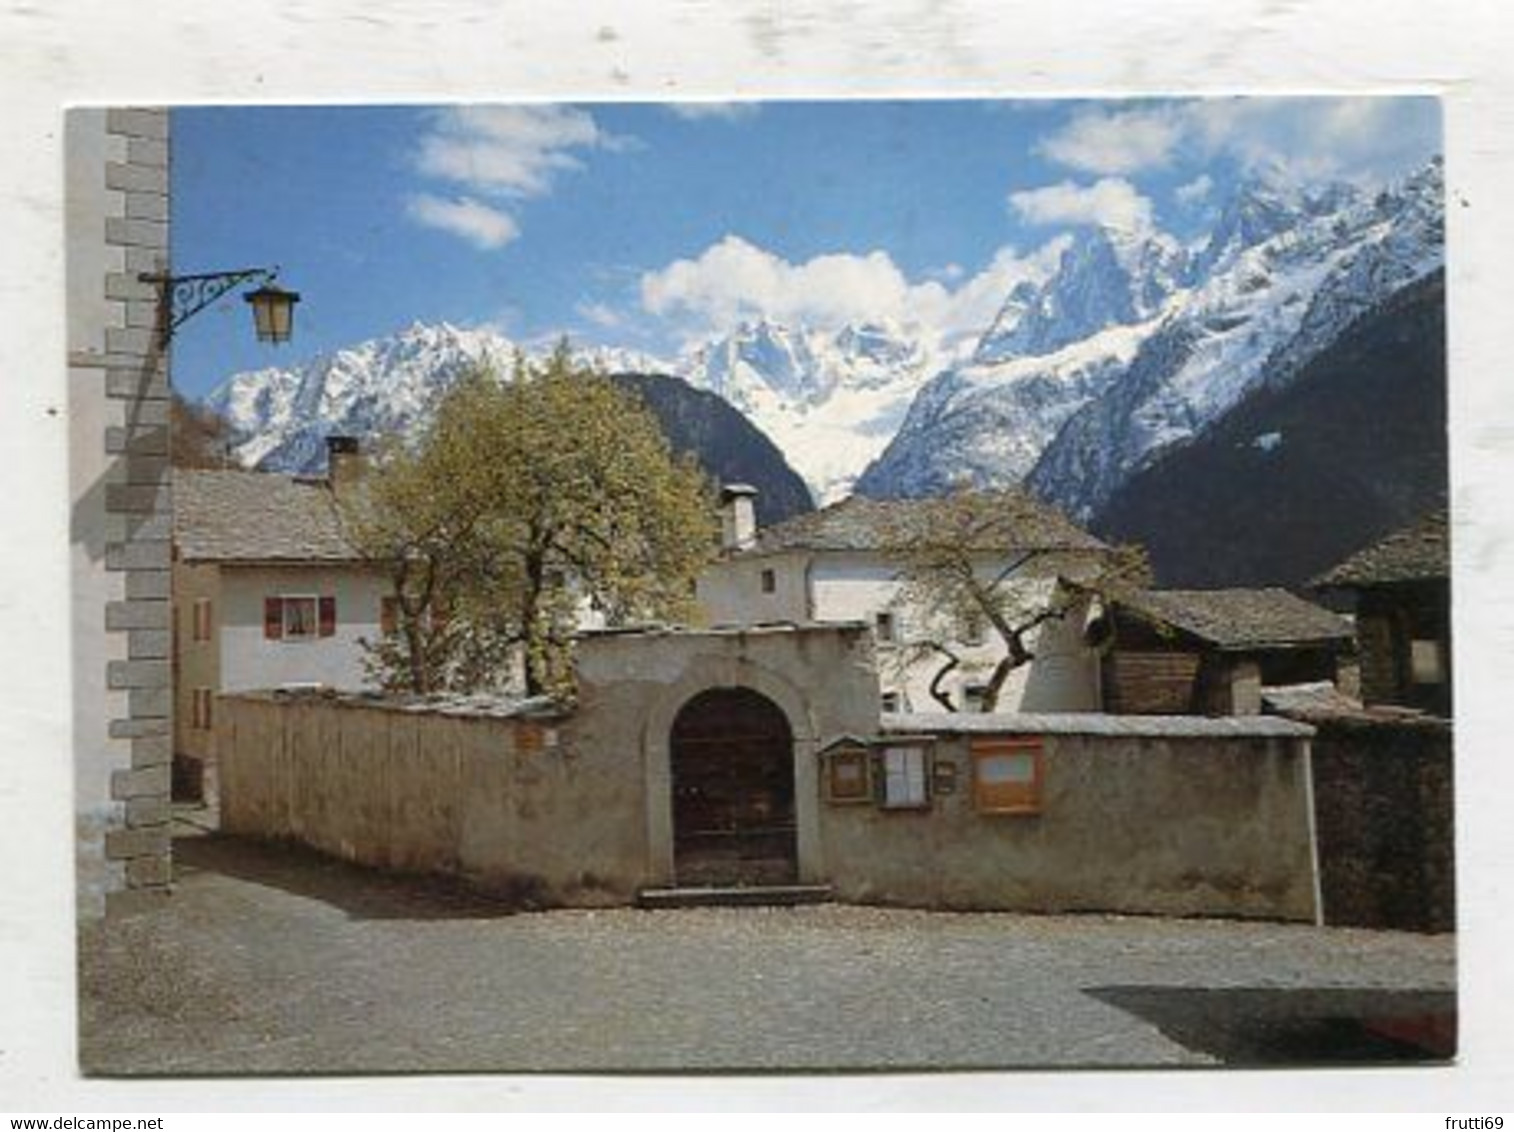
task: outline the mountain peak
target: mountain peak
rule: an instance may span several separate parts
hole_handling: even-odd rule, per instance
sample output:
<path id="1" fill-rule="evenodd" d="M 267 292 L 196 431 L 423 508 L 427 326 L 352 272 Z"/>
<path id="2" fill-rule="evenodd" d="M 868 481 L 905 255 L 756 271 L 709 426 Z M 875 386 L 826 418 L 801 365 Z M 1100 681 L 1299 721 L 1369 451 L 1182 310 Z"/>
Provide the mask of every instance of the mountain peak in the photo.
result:
<path id="1" fill-rule="evenodd" d="M 1141 231 L 1090 225 L 1078 231 L 1062 253 L 1055 271 L 1043 284 L 1019 283 L 1011 292 L 974 351 L 973 359 L 978 365 L 1003 361 L 1016 357 L 1044 356 L 1110 327 L 1140 323 L 1156 314 L 1178 288 L 1186 254 L 1174 239 L 1152 228 Z"/>

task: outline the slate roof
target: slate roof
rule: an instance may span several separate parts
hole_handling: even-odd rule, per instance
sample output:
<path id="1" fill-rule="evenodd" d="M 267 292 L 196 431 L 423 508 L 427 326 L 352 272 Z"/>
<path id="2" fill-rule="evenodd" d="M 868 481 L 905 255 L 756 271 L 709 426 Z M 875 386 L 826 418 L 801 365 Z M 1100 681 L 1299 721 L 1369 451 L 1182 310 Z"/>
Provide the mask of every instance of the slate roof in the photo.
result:
<path id="1" fill-rule="evenodd" d="M 865 551 L 878 549 L 891 526 L 909 522 L 912 517 L 922 513 L 932 500 L 876 500 L 856 496 L 758 531 L 755 544 L 740 553 L 756 556 L 794 550 L 823 551 Z M 991 552 L 1010 550 L 1103 550 L 1106 546 L 1054 508 L 1017 491 L 985 493 L 1002 513 L 1002 522 L 997 522 L 979 549 Z"/>
<path id="2" fill-rule="evenodd" d="M 360 557 L 343 538 L 339 515 L 328 484 L 268 473 L 226 470 L 175 469 L 173 484 L 174 540 L 181 561 L 224 562 L 352 562 Z"/>
<path id="3" fill-rule="evenodd" d="M 1429 514 L 1411 526 L 1395 532 L 1349 557 L 1316 580 L 1315 585 L 1323 587 L 1355 587 L 1425 580 L 1448 579 L 1450 572 L 1450 537 L 1447 511 L 1439 510 Z"/>
<path id="4" fill-rule="evenodd" d="M 1121 596 L 1116 603 L 1151 620 L 1170 626 L 1221 649 L 1238 651 L 1349 640 L 1354 635 L 1350 623 L 1344 618 L 1280 588 L 1255 589 L 1177 590 L 1142 590 Z"/>

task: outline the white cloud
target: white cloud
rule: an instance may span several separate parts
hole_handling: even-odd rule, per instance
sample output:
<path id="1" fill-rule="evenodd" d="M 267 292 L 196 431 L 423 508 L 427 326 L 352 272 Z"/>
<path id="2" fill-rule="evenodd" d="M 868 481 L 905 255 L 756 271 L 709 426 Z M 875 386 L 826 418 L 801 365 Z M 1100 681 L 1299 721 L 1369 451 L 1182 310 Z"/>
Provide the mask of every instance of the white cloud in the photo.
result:
<path id="1" fill-rule="evenodd" d="M 1204 99 L 1184 104 L 1183 111 L 1193 137 L 1205 156 L 1227 155 L 1245 168 L 1280 174 L 1297 181 L 1333 178 L 1376 180 L 1399 175 L 1440 151 L 1442 143 L 1437 103 L 1429 97 L 1286 97 Z"/>
<path id="2" fill-rule="evenodd" d="M 1093 109 L 1076 112 L 1065 127 L 1040 141 L 1036 148 L 1045 157 L 1081 171 L 1103 175 L 1132 173 L 1166 164 L 1183 138 L 1185 125 L 1173 108 L 1164 106 L 1126 110 Z"/>
<path id="3" fill-rule="evenodd" d="M 1140 232 L 1152 228 L 1152 203 L 1123 178 L 1103 178 L 1091 185 L 1081 186 L 1069 181 L 1039 188 L 1011 193 L 1008 199 L 1010 205 L 1026 222 L 1039 225 L 1060 224 L 1096 224 L 1123 231 Z"/>
<path id="4" fill-rule="evenodd" d="M 505 203 L 546 195 L 560 174 L 583 168 L 579 152 L 597 149 L 617 152 L 638 145 L 635 139 L 607 134 L 586 111 L 561 105 L 455 107 L 431 114 L 427 131 L 419 139 L 412 159 L 418 173 L 458 196 L 421 193 L 407 202 L 407 214 L 417 222 L 452 232 L 487 250 L 502 247 L 520 234 L 515 213 L 506 210 Z"/>
<path id="5" fill-rule="evenodd" d="M 418 223 L 458 235 L 483 250 L 492 250 L 504 246 L 518 235 L 518 226 L 508 214 L 468 197 L 448 199 L 428 194 L 418 194 L 407 202 L 407 214 Z"/>
<path id="6" fill-rule="evenodd" d="M 1040 139 L 1034 148 L 1040 155 L 1074 169 L 1104 176 L 1137 174 L 1191 161 L 1232 160 L 1246 170 L 1279 174 L 1296 181 L 1335 178 L 1374 180 L 1401 174 L 1441 150 L 1440 120 L 1436 100 L 1426 97 L 1251 97 L 1206 98 L 1124 107 L 1117 104 L 1078 110 L 1060 127 Z"/>
<path id="7" fill-rule="evenodd" d="M 576 313 L 591 323 L 606 329 L 620 329 L 625 326 L 626 320 L 623 314 L 608 304 L 601 302 L 581 302 L 575 307 Z"/>
<path id="8" fill-rule="evenodd" d="M 1192 180 L 1175 188 L 1174 195 L 1179 203 L 1190 206 L 1197 204 L 1207 198 L 1213 189 L 1214 185 L 1213 179 L 1207 174 L 1201 174 Z"/>
<path id="9" fill-rule="evenodd" d="M 528 197 L 546 194 L 558 173 L 582 167 L 573 150 L 625 148 L 629 140 L 604 133 L 589 113 L 574 107 L 558 105 L 457 107 L 437 113 L 431 130 L 420 139 L 415 166 L 424 175 L 466 186 L 475 192 L 510 197 Z"/>
<path id="10" fill-rule="evenodd" d="M 1008 290 L 1020 279 L 1045 275 L 1061 250 L 1059 241 L 1023 259 L 1011 248 L 1000 249 L 988 266 L 954 288 L 937 279 L 912 283 L 886 252 L 825 254 L 795 264 L 732 234 L 692 258 L 679 260 L 640 277 L 640 300 L 645 311 L 665 320 L 688 340 L 724 330 L 743 320 L 766 318 L 790 324 L 833 330 L 849 322 L 884 319 L 918 327 L 947 339 L 982 331 L 992 319 Z"/>
<path id="11" fill-rule="evenodd" d="M 728 121 L 736 121 L 756 116 L 760 110 L 760 102 L 712 101 L 695 101 L 693 102 L 673 102 L 666 104 L 666 108 L 677 117 L 693 121 L 714 119 Z"/>

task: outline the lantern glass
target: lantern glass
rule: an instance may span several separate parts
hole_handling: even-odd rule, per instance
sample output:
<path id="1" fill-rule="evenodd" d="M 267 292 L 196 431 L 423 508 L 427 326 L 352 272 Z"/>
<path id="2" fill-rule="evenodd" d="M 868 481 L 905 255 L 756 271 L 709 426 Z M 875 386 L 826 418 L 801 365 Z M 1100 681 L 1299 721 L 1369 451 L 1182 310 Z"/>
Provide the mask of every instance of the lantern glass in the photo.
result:
<path id="1" fill-rule="evenodd" d="M 291 336 L 294 306 L 301 298 L 298 294 L 270 284 L 266 284 L 245 296 L 245 300 L 252 306 L 257 337 L 261 341 L 276 343 L 288 341 Z"/>

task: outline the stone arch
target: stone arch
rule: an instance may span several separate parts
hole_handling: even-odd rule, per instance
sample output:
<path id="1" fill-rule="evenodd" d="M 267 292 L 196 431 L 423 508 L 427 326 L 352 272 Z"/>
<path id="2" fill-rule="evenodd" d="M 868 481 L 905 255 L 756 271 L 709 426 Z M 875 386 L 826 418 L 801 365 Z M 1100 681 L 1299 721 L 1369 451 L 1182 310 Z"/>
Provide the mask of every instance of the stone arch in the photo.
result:
<path id="1" fill-rule="evenodd" d="M 655 882 L 672 885 L 676 879 L 672 798 L 671 741 L 673 726 L 683 706 L 703 692 L 716 689 L 746 688 L 770 700 L 785 716 L 792 736 L 798 871 L 800 881 L 812 880 L 816 871 L 819 815 L 814 782 L 818 735 L 813 710 L 800 688 L 784 675 L 746 657 L 717 654 L 697 654 L 689 659 L 683 677 L 665 688 L 648 709 L 641 734 L 647 805 L 649 864 Z"/>

